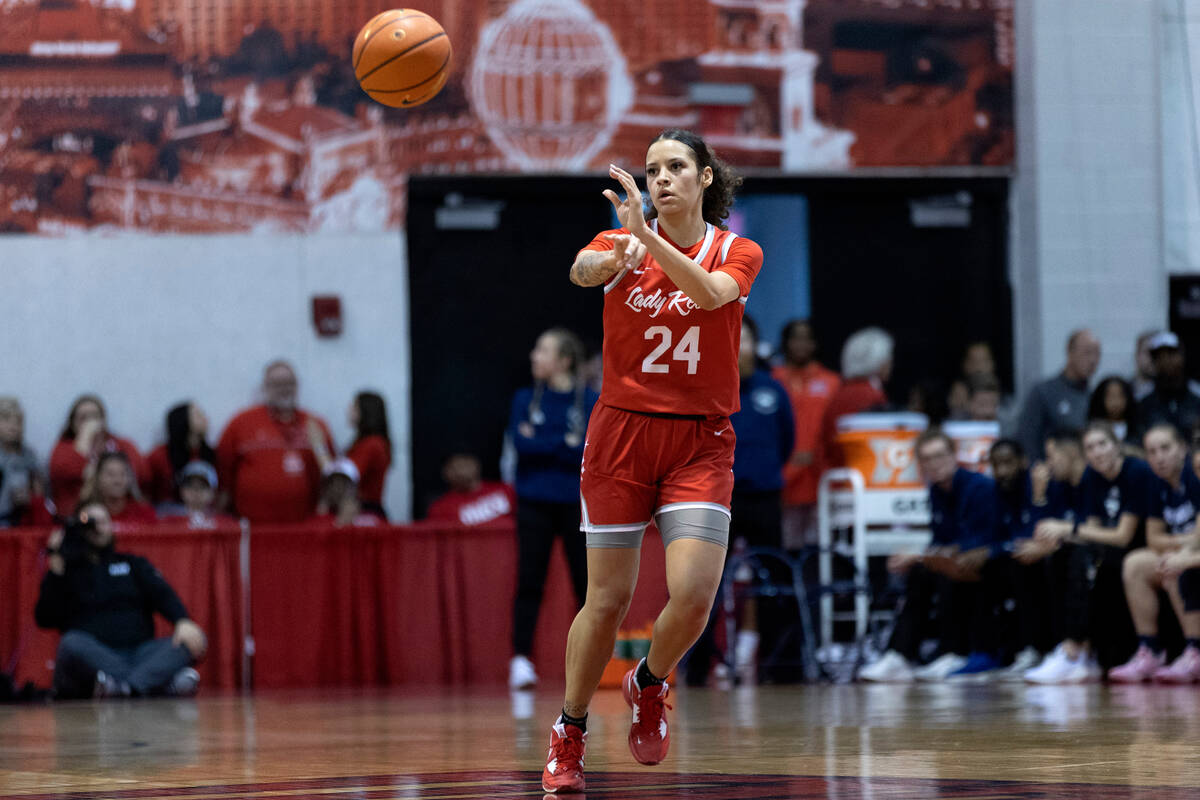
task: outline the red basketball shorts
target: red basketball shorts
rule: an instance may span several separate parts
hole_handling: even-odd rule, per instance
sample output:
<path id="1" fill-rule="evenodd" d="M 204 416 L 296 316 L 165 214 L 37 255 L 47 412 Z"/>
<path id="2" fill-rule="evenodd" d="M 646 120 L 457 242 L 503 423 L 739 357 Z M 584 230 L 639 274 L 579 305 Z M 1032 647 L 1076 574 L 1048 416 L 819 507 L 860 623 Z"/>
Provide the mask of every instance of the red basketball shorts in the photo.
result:
<path id="1" fill-rule="evenodd" d="M 588 533 L 640 533 L 658 513 L 687 508 L 717 509 L 728 516 L 733 484 L 735 435 L 728 417 L 715 416 L 701 419 L 656 417 L 618 409 L 597 402 L 590 417 L 581 470 L 582 530 Z"/>

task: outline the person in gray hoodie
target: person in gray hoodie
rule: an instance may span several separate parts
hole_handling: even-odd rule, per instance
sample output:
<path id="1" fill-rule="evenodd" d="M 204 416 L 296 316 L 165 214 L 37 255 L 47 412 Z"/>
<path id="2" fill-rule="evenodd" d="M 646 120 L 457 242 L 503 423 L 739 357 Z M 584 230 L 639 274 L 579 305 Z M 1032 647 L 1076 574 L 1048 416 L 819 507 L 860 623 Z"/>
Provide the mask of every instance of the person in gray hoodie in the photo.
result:
<path id="1" fill-rule="evenodd" d="M 1026 397 L 1019 419 L 1017 437 L 1031 458 L 1036 461 L 1043 457 L 1045 437 L 1052 432 L 1061 429 L 1081 429 L 1086 425 L 1089 402 L 1089 381 L 1100 363 L 1101 343 L 1090 330 L 1080 329 L 1071 333 L 1067 342 L 1067 363 L 1060 373 L 1035 385 Z"/>

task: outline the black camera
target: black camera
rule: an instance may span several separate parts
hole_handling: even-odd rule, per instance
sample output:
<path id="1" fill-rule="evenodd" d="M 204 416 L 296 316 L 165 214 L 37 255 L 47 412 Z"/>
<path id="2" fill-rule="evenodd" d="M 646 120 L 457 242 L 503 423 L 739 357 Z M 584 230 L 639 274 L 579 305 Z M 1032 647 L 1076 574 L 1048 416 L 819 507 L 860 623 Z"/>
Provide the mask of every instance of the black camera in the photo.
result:
<path id="1" fill-rule="evenodd" d="M 95 521 L 85 516 L 76 516 L 67 520 L 64 527 L 64 534 L 59 551 L 65 562 L 70 562 L 85 559 L 92 548 L 87 536 L 96 531 Z"/>

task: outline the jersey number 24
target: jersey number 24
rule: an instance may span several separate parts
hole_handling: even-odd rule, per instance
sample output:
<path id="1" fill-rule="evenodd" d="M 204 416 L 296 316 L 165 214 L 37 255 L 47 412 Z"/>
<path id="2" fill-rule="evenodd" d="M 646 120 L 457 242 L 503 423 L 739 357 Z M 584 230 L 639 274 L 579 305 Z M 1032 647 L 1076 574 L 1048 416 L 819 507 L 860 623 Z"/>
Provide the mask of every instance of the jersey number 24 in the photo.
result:
<path id="1" fill-rule="evenodd" d="M 642 372 L 664 374 L 670 372 L 670 363 L 658 363 L 658 359 L 671 349 L 673 336 L 671 329 L 665 326 L 652 326 L 645 331 L 644 338 L 648 340 L 659 340 L 658 344 L 642 362 Z M 699 344 L 700 326 L 691 326 L 683 335 L 672 351 L 671 359 L 687 363 L 687 374 L 696 375 L 700 358 Z"/>

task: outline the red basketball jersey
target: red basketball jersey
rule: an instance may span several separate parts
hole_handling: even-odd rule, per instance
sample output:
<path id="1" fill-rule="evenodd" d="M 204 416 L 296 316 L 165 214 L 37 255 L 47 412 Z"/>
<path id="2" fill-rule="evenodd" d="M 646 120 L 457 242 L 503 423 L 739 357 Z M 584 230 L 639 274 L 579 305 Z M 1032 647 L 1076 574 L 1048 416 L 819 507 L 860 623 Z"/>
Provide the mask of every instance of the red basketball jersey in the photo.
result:
<path id="1" fill-rule="evenodd" d="M 723 270 L 736 280 L 740 298 L 710 312 L 699 308 L 680 290 L 649 254 L 637 268 L 620 272 L 605 285 L 602 403 L 625 410 L 658 413 L 729 416 L 739 410 L 738 356 L 742 316 L 752 283 L 762 265 L 762 249 L 751 240 L 708 224 L 705 236 L 691 247 L 677 248 L 708 271 Z M 602 251 L 615 249 L 604 235 L 629 233 L 624 228 L 602 232 L 584 249 Z M 652 219 L 651 228 L 667 238 Z"/>

